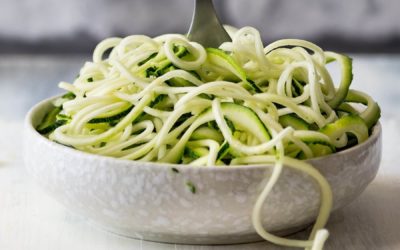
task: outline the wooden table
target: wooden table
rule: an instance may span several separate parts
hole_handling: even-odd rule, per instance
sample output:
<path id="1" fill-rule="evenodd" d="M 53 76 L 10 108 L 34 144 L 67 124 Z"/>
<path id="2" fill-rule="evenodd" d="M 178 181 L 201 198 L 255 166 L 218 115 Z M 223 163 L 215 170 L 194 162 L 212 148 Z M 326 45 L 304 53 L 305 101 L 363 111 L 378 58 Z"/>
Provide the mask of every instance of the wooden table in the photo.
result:
<path id="1" fill-rule="evenodd" d="M 73 79 L 87 56 L 1 56 L 0 61 L 0 153 L 0 250 L 70 250 L 91 249 L 102 250 L 145 249 L 214 250 L 231 249 L 282 249 L 264 242 L 240 245 L 212 246 L 194 246 L 154 243 L 117 236 L 91 225 L 79 216 L 71 213 L 47 195 L 33 183 L 25 171 L 22 159 L 22 126 L 23 117 L 29 107 L 41 99 L 60 92 L 57 88 L 57 81 Z M 383 111 L 383 157 L 380 170 L 377 177 L 361 196 L 348 206 L 332 215 L 327 226 L 331 234 L 325 249 L 352 249 L 356 250 L 371 249 L 400 249 L 400 113 L 400 56 L 386 56 L 359 55 L 354 57 L 355 82 L 353 88 L 364 90 L 373 95 L 379 102 Z M 302 236 L 306 234 L 302 232 L 297 235 Z"/>

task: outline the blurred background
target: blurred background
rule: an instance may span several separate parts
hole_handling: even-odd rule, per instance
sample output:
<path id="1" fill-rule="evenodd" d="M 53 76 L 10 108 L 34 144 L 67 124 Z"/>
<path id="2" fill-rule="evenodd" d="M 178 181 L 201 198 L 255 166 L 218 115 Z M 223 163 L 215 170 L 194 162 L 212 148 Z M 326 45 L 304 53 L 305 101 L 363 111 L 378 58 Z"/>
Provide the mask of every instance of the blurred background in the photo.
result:
<path id="1" fill-rule="evenodd" d="M 46 0 L 0 0 L 0 54 L 21 53 L 90 53 L 96 43 L 108 36 L 124 36 L 132 34 L 144 34 L 153 36 L 165 33 L 185 33 L 188 29 L 192 14 L 193 0 L 70 0 L 66 1 Z M 266 43 L 281 38 L 303 38 L 317 43 L 325 49 L 357 53 L 400 53 L 400 22 L 398 15 L 400 8 L 399 0 L 238 0 L 213 0 L 223 23 L 229 24 L 239 27 L 250 25 L 260 30 Z"/>

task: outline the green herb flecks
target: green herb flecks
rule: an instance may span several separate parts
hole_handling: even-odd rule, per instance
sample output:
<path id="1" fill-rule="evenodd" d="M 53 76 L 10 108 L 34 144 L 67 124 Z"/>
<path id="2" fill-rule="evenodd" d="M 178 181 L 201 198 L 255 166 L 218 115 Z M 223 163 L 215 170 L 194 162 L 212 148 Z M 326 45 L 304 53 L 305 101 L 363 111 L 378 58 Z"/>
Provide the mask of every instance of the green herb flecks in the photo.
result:
<path id="1" fill-rule="evenodd" d="M 178 174 L 179 172 L 179 170 L 178 169 L 173 167 L 172 169 L 171 167 L 171 171 L 174 173 Z"/>
<path id="2" fill-rule="evenodd" d="M 186 184 L 186 185 L 191 193 L 195 194 L 196 192 L 196 187 L 191 181 L 187 181 Z"/>

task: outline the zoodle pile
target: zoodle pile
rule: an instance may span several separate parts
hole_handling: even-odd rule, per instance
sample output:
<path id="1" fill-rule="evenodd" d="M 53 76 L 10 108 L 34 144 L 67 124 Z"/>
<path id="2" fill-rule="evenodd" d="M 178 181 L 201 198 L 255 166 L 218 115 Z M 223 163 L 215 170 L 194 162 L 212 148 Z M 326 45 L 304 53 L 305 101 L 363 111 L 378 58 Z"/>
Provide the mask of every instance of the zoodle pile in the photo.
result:
<path id="1" fill-rule="evenodd" d="M 303 40 L 288 39 L 276 41 L 264 47 L 258 31 L 250 26 L 238 30 L 230 28 L 231 42 L 224 43 L 218 48 L 205 48 L 198 43 L 189 41 L 185 35 L 169 34 L 152 38 L 141 35 L 135 35 L 124 38 L 110 38 L 101 42 L 95 49 L 92 62 L 86 63 L 73 83 L 60 82 L 59 86 L 69 92 L 54 102 L 54 108 L 47 114 L 37 130 L 52 140 L 86 152 L 131 160 L 206 166 L 261 164 L 273 164 L 273 172 L 257 201 L 252 216 L 255 229 L 264 238 L 277 244 L 302 247 L 322 247 L 328 233 L 323 228 L 330 212 L 332 197 L 329 185 L 319 172 L 303 160 L 331 154 L 363 142 L 368 138 L 372 128 L 380 118 L 380 109 L 374 100 L 366 94 L 349 88 L 352 81 L 352 60 L 345 55 L 324 51 L 314 44 Z M 312 176 L 320 184 L 322 196 L 320 212 L 309 241 L 291 240 L 274 236 L 263 229 L 260 217 L 261 206 L 278 178 L 283 166 L 295 168 Z M 339 83 L 334 83 L 326 66 L 330 63 L 337 63 L 342 71 Z"/>

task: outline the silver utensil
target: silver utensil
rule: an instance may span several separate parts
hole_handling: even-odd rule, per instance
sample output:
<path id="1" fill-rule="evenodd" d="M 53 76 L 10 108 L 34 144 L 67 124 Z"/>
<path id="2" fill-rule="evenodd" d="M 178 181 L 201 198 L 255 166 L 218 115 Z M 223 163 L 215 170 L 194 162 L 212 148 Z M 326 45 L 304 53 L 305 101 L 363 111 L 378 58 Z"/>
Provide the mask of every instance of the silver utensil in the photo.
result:
<path id="1" fill-rule="evenodd" d="M 231 41 L 231 38 L 221 24 L 216 14 L 213 4 L 212 0 L 195 0 L 194 12 L 191 24 L 189 30 L 188 34 L 188 38 L 191 40 L 199 43 L 205 47 L 212 47 L 216 48 L 224 42 Z"/>

